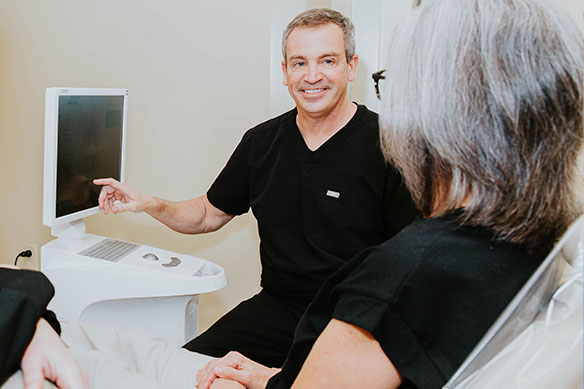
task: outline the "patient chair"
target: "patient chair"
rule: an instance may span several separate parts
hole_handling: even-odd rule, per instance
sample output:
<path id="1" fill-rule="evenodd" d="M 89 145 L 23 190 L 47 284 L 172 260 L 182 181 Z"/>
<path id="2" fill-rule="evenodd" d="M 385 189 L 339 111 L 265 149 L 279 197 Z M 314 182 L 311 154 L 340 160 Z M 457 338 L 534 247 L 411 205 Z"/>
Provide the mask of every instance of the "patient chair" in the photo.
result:
<path id="1" fill-rule="evenodd" d="M 584 216 L 580 216 L 571 226 L 537 270 L 495 322 L 444 387 L 448 389 L 475 388 L 583 388 L 583 277 L 584 255 Z"/>

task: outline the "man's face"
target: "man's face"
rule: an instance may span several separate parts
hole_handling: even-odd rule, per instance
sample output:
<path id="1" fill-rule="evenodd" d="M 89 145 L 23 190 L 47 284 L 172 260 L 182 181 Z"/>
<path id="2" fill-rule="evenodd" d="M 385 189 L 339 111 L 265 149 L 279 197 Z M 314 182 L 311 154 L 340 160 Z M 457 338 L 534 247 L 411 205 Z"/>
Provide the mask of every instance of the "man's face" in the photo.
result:
<path id="1" fill-rule="evenodd" d="M 342 105 L 347 99 L 347 83 L 355 79 L 355 75 L 358 59 L 356 55 L 347 63 L 345 54 L 343 33 L 340 27 L 332 23 L 313 27 L 297 27 L 289 34 L 286 46 L 287 63 L 283 61 L 284 82 L 296 104 L 299 112 L 314 116 L 323 116 L 329 114 Z"/>

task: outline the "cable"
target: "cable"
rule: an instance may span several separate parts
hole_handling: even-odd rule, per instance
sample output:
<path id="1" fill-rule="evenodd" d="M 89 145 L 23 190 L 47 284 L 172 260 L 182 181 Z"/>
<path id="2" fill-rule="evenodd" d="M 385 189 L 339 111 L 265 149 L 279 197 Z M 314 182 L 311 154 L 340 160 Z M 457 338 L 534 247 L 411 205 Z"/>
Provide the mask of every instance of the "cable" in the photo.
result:
<path id="1" fill-rule="evenodd" d="M 32 255 L 32 251 L 30 250 L 26 250 L 21 252 L 16 256 L 14 263 L 15 267 L 17 264 L 18 258 L 21 257 L 31 257 Z"/>

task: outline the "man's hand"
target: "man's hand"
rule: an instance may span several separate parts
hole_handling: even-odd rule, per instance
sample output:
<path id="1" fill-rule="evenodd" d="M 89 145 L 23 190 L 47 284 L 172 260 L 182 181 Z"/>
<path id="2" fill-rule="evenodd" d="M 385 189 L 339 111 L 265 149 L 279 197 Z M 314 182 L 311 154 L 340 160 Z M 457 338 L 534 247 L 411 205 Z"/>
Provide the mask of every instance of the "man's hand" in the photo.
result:
<path id="1" fill-rule="evenodd" d="M 139 212 L 143 212 L 152 201 L 153 197 L 143 194 L 124 184 L 112 178 L 106 178 L 104 179 L 97 179 L 93 180 L 93 184 L 102 186 L 98 201 L 99 203 L 99 208 L 107 215 L 110 211 L 115 214 L 126 211 Z"/>
<path id="2" fill-rule="evenodd" d="M 21 368 L 23 375 L 25 389 L 40 389 L 44 387 L 45 378 L 53 382 L 60 388 L 68 389 L 89 388 L 88 380 L 85 374 L 79 367 L 76 362 L 69 353 L 58 335 L 53 329 L 44 319 L 40 319 L 37 324 L 36 330 L 32 339 L 21 360 Z"/>
<path id="3" fill-rule="evenodd" d="M 262 389 L 266 387 L 267 383 L 272 376 L 279 372 L 280 369 L 269 368 L 253 361 L 239 353 L 232 351 L 222 358 L 218 358 L 213 360 L 197 373 L 197 388 L 202 389 L 208 389 L 216 378 L 221 378 L 236 381 L 249 389 Z"/>

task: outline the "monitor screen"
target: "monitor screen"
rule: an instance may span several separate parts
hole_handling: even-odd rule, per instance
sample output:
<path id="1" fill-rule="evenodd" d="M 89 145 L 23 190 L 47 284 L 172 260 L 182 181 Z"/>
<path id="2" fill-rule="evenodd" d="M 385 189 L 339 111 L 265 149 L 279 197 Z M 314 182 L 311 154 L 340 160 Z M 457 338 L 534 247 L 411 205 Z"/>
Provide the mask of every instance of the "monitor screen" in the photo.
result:
<path id="1" fill-rule="evenodd" d="M 58 127 L 56 213 L 56 218 L 96 206 L 100 188 L 92 184 L 94 178 L 112 177 L 120 181 L 122 137 L 122 117 L 124 98 L 120 96 L 59 96 Z"/>
<path id="2" fill-rule="evenodd" d="M 120 181 L 123 179 L 125 119 L 127 91 L 107 89 L 48 88 L 47 92 L 45 134 L 45 180 L 44 224 L 51 226 L 79 219 L 97 211 L 100 187 L 95 186 L 92 182 L 94 178 L 112 177 Z"/>

